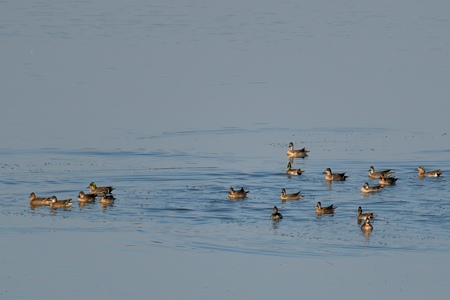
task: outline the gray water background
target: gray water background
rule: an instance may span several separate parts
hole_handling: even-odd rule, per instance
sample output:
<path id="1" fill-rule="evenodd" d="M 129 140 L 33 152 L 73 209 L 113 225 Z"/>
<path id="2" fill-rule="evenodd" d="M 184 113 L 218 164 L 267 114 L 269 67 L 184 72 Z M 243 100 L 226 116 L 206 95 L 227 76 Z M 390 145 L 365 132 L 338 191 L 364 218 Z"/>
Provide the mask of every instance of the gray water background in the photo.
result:
<path id="1" fill-rule="evenodd" d="M 361 292 L 365 298 L 447 298 L 449 230 L 448 179 L 417 179 L 417 166 L 449 170 L 448 112 L 449 44 L 449 4 L 440 1 L 394 2 L 327 1 L 323 2 L 179 1 L 74 1 L 70 2 L 5 1 L 1 3 L 0 46 L 2 104 L 0 124 L 2 251 L 0 277 L 2 298 L 96 298 L 173 299 L 250 297 L 255 298 L 344 298 Z M 115 187 L 116 203 L 104 209 L 97 203 L 68 210 L 30 209 L 27 198 L 30 192 L 73 199 L 91 181 Z M 365 197 L 359 192 L 370 166 L 394 169 L 399 179 L 396 187 L 387 187 L 382 193 Z M 307 170 L 301 177 L 289 178 L 283 173 L 287 162 L 285 153 L 289 140 L 312 151 L 307 159 L 295 159 L 294 166 Z M 362 234 L 354 216 L 359 205 L 378 214 L 371 236 Z M 326 167 L 349 174 L 348 182 L 326 184 L 322 173 Z M 243 201 L 228 201 L 228 186 L 249 188 L 249 198 Z M 317 201 L 338 206 L 336 215 L 316 217 L 314 208 Z M 281 189 L 303 192 L 303 201 L 281 203 L 278 197 Z M 277 224 L 267 218 L 275 204 L 286 217 Z"/>

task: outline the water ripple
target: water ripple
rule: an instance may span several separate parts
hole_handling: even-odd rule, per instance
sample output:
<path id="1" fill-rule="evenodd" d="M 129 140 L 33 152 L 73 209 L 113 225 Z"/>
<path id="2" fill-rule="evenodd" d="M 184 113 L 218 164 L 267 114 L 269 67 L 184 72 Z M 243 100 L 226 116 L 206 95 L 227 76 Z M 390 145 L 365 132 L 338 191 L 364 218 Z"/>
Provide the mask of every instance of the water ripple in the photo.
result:
<path id="1" fill-rule="evenodd" d="M 214 148 L 209 153 L 205 147 L 202 151 L 182 150 L 145 150 L 89 149 L 69 150 L 47 148 L 36 151 L 5 149 L 0 151 L 4 159 L 1 166 L 1 215 L 9 221 L 2 224 L 2 232 L 41 233 L 53 231 L 126 232 L 132 234 L 127 245 L 153 246 L 185 249 L 191 251 L 223 251 L 296 257 L 300 255 L 317 256 L 333 253 L 339 255 L 362 255 L 367 251 L 449 251 L 450 203 L 447 199 L 449 190 L 446 177 L 418 179 L 416 169 L 419 164 L 450 171 L 449 160 L 438 160 L 435 156 L 448 155 L 449 151 L 404 151 L 402 160 L 391 159 L 373 160 L 370 154 L 362 160 L 360 152 L 356 158 L 344 158 L 333 155 L 324 162 L 321 154 L 316 157 L 317 149 L 304 159 L 294 161 L 294 165 L 306 170 L 304 175 L 289 177 L 284 174 L 286 163 L 285 144 L 279 141 L 277 135 L 285 129 L 272 130 L 267 129 L 264 136 L 267 153 L 278 152 L 272 157 L 266 153 L 258 157 L 236 149 L 223 157 Z M 98 202 L 81 206 L 76 201 L 79 190 L 85 190 L 90 181 L 96 181 L 98 185 L 111 185 L 115 187 L 116 203 L 103 208 Z M 389 186 L 377 194 L 363 195 L 358 190 L 366 180 L 372 185 L 378 182 L 367 177 L 368 167 L 375 164 L 378 168 L 392 168 L 399 179 L 395 186 Z M 73 208 L 65 210 L 52 210 L 47 207 L 28 208 L 28 195 L 32 191 L 40 195 L 57 195 L 59 199 L 72 198 L 75 204 Z M 236 138 L 257 133 L 236 128 L 219 130 L 164 133 L 160 138 L 183 136 Z M 314 140 L 326 147 L 341 143 L 349 133 L 345 130 L 319 130 L 308 133 L 310 145 L 314 145 Z M 374 230 L 367 236 L 361 231 L 355 217 L 358 205 L 378 216 L 373 222 Z M 346 182 L 326 182 L 322 174 L 326 166 L 338 171 L 346 171 L 350 177 Z M 334 215 L 315 216 L 314 208 L 317 201 L 339 207 Z M 250 190 L 247 199 L 229 201 L 227 194 L 230 186 Z M 292 192 L 301 191 L 304 199 L 281 202 L 279 197 L 282 187 Z M 365 130 L 352 131 L 351 136 L 364 138 L 364 134 L 389 135 L 389 130 Z M 268 218 L 275 204 L 285 218 L 275 223 Z M 325 143 L 318 133 L 334 133 L 334 140 Z"/>

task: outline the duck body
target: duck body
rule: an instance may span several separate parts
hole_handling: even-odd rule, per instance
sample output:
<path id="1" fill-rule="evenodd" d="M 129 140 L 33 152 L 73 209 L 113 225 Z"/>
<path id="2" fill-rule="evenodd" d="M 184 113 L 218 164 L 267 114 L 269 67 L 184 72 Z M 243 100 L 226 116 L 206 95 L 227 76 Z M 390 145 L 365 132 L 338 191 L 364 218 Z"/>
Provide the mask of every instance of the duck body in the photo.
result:
<path id="1" fill-rule="evenodd" d="M 363 213 L 361 206 L 359 206 L 357 215 L 356 216 L 357 219 L 360 220 L 366 220 L 367 218 L 371 219 L 375 219 L 375 215 L 371 212 L 372 213 Z"/>
<path id="2" fill-rule="evenodd" d="M 280 198 L 282 201 L 289 200 L 299 200 L 303 198 L 303 197 L 304 196 L 300 195 L 300 192 L 296 193 L 287 194 L 285 189 L 283 188 L 281 192 Z"/>
<path id="3" fill-rule="evenodd" d="M 301 175 L 304 171 L 305 170 L 297 169 L 292 169 L 292 166 L 290 162 L 289 162 L 287 166 L 287 168 L 285 172 L 287 175 L 294 176 Z"/>
<path id="4" fill-rule="evenodd" d="M 379 184 L 382 185 L 395 185 L 397 180 L 399 179 L 397 178 L 391 177 L 387 177 L 382 175 L 379 180 Z"/>
<path id="5" fill-rule="evenodd" d="M 52 196 L 51 199 L 50 207 L 53 208 L 70 208 L 72 205 L 71 199 L 62 200 L 58 200 L 56 196 Z"/>
<path id="6" fill-rule="evenodd" d="M 243 187 L 239 190 L 235 190 L 231 187 L 230 187 L 228 195 L 230 199 L 241 199 L 246 198 L 246 197 L 249 192 L 250 191 L 245 191 Z"/>
<path id="7" fill-rule="evenodd" d="M 78 197 L 78 201 L 81 202 L 87 203 L 90 202 L 94 202 L 96 197 L 96 195 L 94 194 L 86 194 L 82 191 L 80 191 Z"/>
<path id="8" fill-rule="evenodd" d="M 425 171 L 425 168 L 421 166 L 419 167 L 418 168 L 418 176 L 421 177 L 441 177 L 439 176 L 443 173 L 439 169 L 431 171 Z"/>
<path id="9" fill-rule="evenodd" d="M 384 187 L 385 186 L 380 185 L 372 186 L 368 186 L 370 185 L 366 182 L 363 187 L 361 187 L 360 191 L 363 193 L 372 193 L 381 191 Z"/>
<path id="10" fill-rule="evenodd" d="M 275 206 L 274 205 L 272 216 L 271 214 L 270 219 L 274 220 L 278 220 L 283 219 L 283 215 L 282 214 L 278 212 L 278 208 Z"/>
<path id="11" fill-rule="evenodd" d="M 381 171 L 375 171 L 374 167 L 370 165 L 369 172 L 368 176 L 373 179 L 378 179 L 382 176 L 389 177 L 393 174 L 396 172 L 391 172 L 391 170 L 390 169 Z"/>
<path id="12" fill-rule="evenodd" d="M 51 197 L 36 197 L 35 193 L 33 192 L 31 192 L 29 197 L 30 201 L 30 206 L 49 206 L 51 202 Z"/>
<path id="13" fill-rule="evenodd" d="M 114 203 L 115 199 L 112 195 L 106 195 L 106 193 L 103 193 L 103 194 L 100 200 L 99 201 L 100 203 L 104 205 L 108 205 Z"/>
<path id="14" fill-rule="evenodd" d="M 336 181 L 344 181 L 349 177 L 344 174 L 346 173 L 332 173 L 331 169 L 329 168 L 328 167 L 325 171 L 325 179 L 329 181 L 333 180 Z"/>
<path id="15" fill-rule="evenodd" d="M 287 150 L 287 156 L 291 158 L 303 158 L 307 156 L 308 156 L 308 154 L 309 150 L 307 150 L 304 148 L 295 150 L 294 147 L 294 145 L 291 141 L 289 144 L 289 150 Z"/>
<path id="16" fill-rule="evenodd" d="M 95 196 L 100 195 L 104 193 L 107 194 L 111 194 L 114 189 L 115 188 L 108 186 L 110 187 L 96 187 L 98 186 L 94 183 L 96 182 L 91 182 L 89 186 L 87 187 L 90 189 L 89 193 L 92 194 L 97 195 Z"/>
<path id="17" fill-rule="evenodd" d="M 373 229 L 373 227 L 370 222 L 370 218 L 366 218 L 365 221 L 365 223 L 361 226 L 361 230 L 366 231 L 372 231 Z"/>
<path id="18" fill-rule="evenodd" d="M 334 207 L 333 204 L 329 206 L 323 208 L 321 202 L 317 202 L 316 209 L 316 213 L 319 214 L 333 214 L 335 209 L 338 207 Z"/>

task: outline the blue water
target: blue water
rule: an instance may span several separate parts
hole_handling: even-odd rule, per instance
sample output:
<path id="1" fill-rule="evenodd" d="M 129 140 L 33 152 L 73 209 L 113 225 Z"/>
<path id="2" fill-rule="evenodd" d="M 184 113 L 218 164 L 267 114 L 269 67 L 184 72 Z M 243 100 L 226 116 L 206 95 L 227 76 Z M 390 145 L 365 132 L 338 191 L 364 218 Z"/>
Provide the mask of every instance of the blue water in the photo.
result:
<path id="1" fill-rule="evenodd" d="M 342 284 L 335 289 L 339 295 L 346 295 L 346 289 L 360 279 L 356 273 L 339 279 L 340 274 L 361 264 L 370 265 L 372 284 L 400 296 L 412 296 L 417 291 L 403 281 L 410 277 L 422 282 L 432 275 L 439 277 L 427 286 L 431 289 L 442 288 L 448 271 L 435 258 L 446 259 L 449 248 L 449 211 L 447 173 L 450 169 L 445 148 L 448 137 L 387 129 L 308 129 L 296 130 L 260 127 L 251 129 L 223 128 L 201 132 L 169 132 L 151 138 L 153 147 L 133 149 L 129 144 L 126 149 L 70 149 L 54 148 L 1 150 L 1 232 L 3 244 L 3 295 L 15 297 L 59 298 L 70 291 L 71 297 L 109 294 L 113 299 L 132 295 L 136 298 L 146 298 L 150 291 L 157 298 L 211 296 L 221 294 L 220 298 L 227 298 L 230 281 L 220 277 L 227 275 L 240 278 L 249 272 L 248 276 L 263 279 L 260 271 L 248 271 L 265 265 L 269 269 L 282 265 L 288 276 L 298 276 L 298 268 L 305 268 L 314 274 L 303 281 L 302 288 L 309 298 L 332 297 L 327 292 L 317 294 L 312 287 L 318 279 L 328 276 Z M 86 191 L 90 181 L 114 186 L 115 204 L 104 207 L 97 202 L 80 206 L 76 200 L 79 190 Z M 359 190 L 365 181 L 378 184 L 367 176 L 370 164 L 377 169 L 391 168 L 399 179 L 395 186 L 389 186 L 379 193 L 364 196 Z M 285 176 L 287 141 L 292 141 L 311 150 L 309 157 L 294 160 L 293 165 L 306 171 L 302 176 L 291 177 Z M 32 190 L 39 196 L 57 195 L 60 199 L 73 198 L 74 208 L 53 210 L 48 207 L 29 208 L 27 197 Z M 373 222 L 374 230 L 368 235 L 363 233 L 355 218 L 358 205 L 378 216 Z M 69 286 L 48 291 L 45 287 L 46 279 L 65 285 L 56 275 L 81 277 L 85 290 Z M 440 178 L 417 178 L 417 165 L 442 169 L 445 174 Z M 327 166 L 338 172 L 347 172 L 348 181 L 327 183 L 322 173 Z M 250 191 L 248 198 L 238 201 L 228 200 L 228 186 L 243 187 Z M 338 206 L 335 215 L 316 216 L 314 207 L 317 201 Z M 301 191 L 304 199 L 282 202 L 279 198 L 282 187 L 291 192 Z M 206 279 L 210 278 L 209 293 L 191 289 L 185 278 L 191 272 L 197 273 L 190 285 L 203 286 Z M 264 298 L 273 294 L 268 290 L 247 294 L 246 290 L 253 285 L 249 283 L 236 290 L 237 295 L 259 295 Z M 397 265 L 391 285 L 378 279 L 391 265 Z M 177 293 L 170 289 L 170 284 L 155 283 L 169 274 L 180 288 Z M 277 223 L 268 219 L 275 204 L 285 218 Z M 150 278 L 151 286 L 129 278 L 125 275 Z M 20 284 L 22 277 L 33 277 L 34 283 L 25 287 Z M 63 263 L 62 269 L 47 269 L 46 264 Z M 285 294 L 294 297 L 296 290 L 286 285 Z M 357 289 L 366 290 L 368 282 L 361 281 Z M 422 264 L 433 265 L 433 271 L 424 271 Z M 367 297 L 383 296 L 383 292 L 375 292 Z M 129 286 L 124 289 L 118 288 L 123 282 Z M 225 268 L 226 272 L 220 275 L 215 272 Z M 436 148 L 429 149 L 432 140 Z M 174 149 L 164 144 L 180 146 Z M 185 143 L 186 139 L 196 142 Z"/>
<path id="2" fill-rule="evenodd" d="M 2 214 L 22 217 L 21 223 L 35 222 L 45 217 L 57 220 L 61 218 L 83 223 L 87 230 L 94 230 L 100 223 L 100 231 L 136 231 L 140 233 L 132 243 L 139 245 L 154 246 L 149 240 L 162 247 L 179 248 L 202 251 L 215 250 L 289 256 L 315 256 L 325 252 L 340 255 L 361 255 L 370 246 L 381 251 L 448 251 L 449 205 L 446 196 L 449 191 L 446 177 L 420 179 L 417 175 L 418 165 L 450 171 L 449 163 L 437 157 L 449 155 L 447 150 L 424 151 L 393 142 L 395 138 L 412 138 L 414 134 L 387 130 L 303 130 L 302 135 L 303 145 L 312 151 L 305 159 L 294 159 L 294 166 L 306 170 L 303 175 L 296 177 L 285 176 L 287 142 L 282 144 L 281 137 L 289 138 L 289 130 L 262 130 L 219 130 L 206 132 L 175 134 L 171 137 L 153 137 L 157 146 L 162 139 L 179 140 L 180 149 L 140 149 L 132 150 L 68 149 L 2 150 Z M 80 190 L 87 192 L 87 186 L 93 180 L 99 185 L 111 185 L 115 187 L 116 204 L 105 208 L 96 202 L 79 207 L 76 198 Z M 366 180 L 372 185 L 379 184 L 367 176 L 370 164 L 377 169 L 391 168 L 399 179 L 396 186 L 388 186 L 381 193 L 362 195 L 359 190 Z M 32 191 L 41 196 L 57 195 L 60 199 L 73 198 L 76 206 L 71 209 L 51 211 L 48 207 L 29 208 L 27 198 Z M 362 234 L 355 218 L 358 205 L 373 212 L 378 216 L 374 222 L 375 232 L 368 237 Z M 241 201 L 230 201 L 227 197 L 229 186 L 242 187 L 250 191 L 248 198 Z M 349 177 L 346 182 L 325 182 L 323 173 L 328 166 L 335 172 L 346 172 Z M 314 208 L 317 201 L 339 207 L 334 215 L 315 216 Z M 304 200 L 281 202 L 279 196 L 282 187 L 291 192 L 301 191 Z M 240 139 L 240 146 L 225 147 L 224 153 L 206 146 L 211 143 L 231 144 L 234 139 Z M 268 219 L 275 204 L 286 217 L 276 224 Z M 370 142 L 348 144 L 342 148 L 349 136 L 363 140 L 370 136 Z M 187 137 L 197 140 L 186 148 L 181 140 Z M 73 231 L 72 225 L 58 228 L 63 231 Z M 447 141 L 447 135 L 436 139 L 441 142 Z M 334 139 L 321 139 L 332 133 Z M 101 226 L 106 222 L 113 227 Z M 431 138 L 425 135 L 416 139 Z M 33 232 L 40 231 L 31 226 Z"/>
<path id="3" fill-rule="evenodd" d="M 353 297 L 357 292 L 368 298 L 446 299 L 449 295 L 447 262 L 449 246 L 448 176 L 449 172 L 448 102 L 450 5 L 439 1 L 360 2 L 261 1 L 257 5 L 249 1 L 214 2 L 176 1 L 54 1 L 50 2 L 4 1 L 0 3 L 0 46 L 2 106 L 0 113 L 0 235 L 1 241 L 0 298 L 68 299 L 77 298 L 187 299 L 270 298 L 276 297 L 317 299 Z M 75 197 L 91 182 L 115 187 L 116 203 L 104 208 L 97 202 L 80 207 Z M 393 169 L 398 184 L 373 195 L 362 195 L 359 190 L 366 180 L 375 185 L 367 176 L 370 164 L 377 169 Z M 302 176 L 289 178 L 284 174 L 288 142 L 312 151 L 306 159 L 294 159 L 293 166 L 306 170 Z M 73 209 L 29 208 L 28 194 L 74 199 Z M 358 206 L 377 215 L 370 236 L 362 233 L 355 217 Z M 347 172 L 348 181 L 326 184 L 323 173 L 328 166 L 335 172 Z M 229 186 L 250 190 L 247 200 L 230 201 L 227 196 Z M 445 171 L 442 178 L 417 178 L 417 166 Z M 337 206 L 336 214 L 317 216 L 313 211 L 317 201 Z M 289 192 L 301 191 L 304 200 L 281 202 L 279 196 L 283 187 Z M 285 218 L 275 223 L 268 218 L 276 204 Z"/>

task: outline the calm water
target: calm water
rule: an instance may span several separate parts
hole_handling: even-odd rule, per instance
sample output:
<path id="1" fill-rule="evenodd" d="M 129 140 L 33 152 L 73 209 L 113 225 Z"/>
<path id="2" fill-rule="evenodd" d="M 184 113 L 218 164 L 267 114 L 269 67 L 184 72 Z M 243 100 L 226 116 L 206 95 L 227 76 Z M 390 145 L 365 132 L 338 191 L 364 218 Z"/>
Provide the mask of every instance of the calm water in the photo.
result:
<path id="1" fill-rule="evenodd" d="M 450 3 L 435 1 L 360 2 L 260 1 L 256 7 L 252 1 L 97 1 L 0 1 L 0 46 L 2 106 L 0 113 L 0 235 L 1 243 L 0 298 L 88 299 L 92 298 L 185 299 L 271 298 L 276 297 L 318 299 L 352 297 L 359 292 L 367 298 L 448 298 L 450 274 L 444 262 L 449 260 L 449 149 L 448 122 L 449 101 Z M 75 198 L 91 181 L 115 187 L 116 204 L 103 209 L 98 202 L 80 208 Z M 365 196 L 358 191 L 367 179 L 369 165 L 379 169 L 393 169 L 399 179 L 396 186 L 386 187 L 381 193 Z M 30 209 L 27 196 L 33 191 L 38 195 L 75 199 L 75 206 L 70 210 Z M 309 157 L 295 160 L 293 166 L 306 170 L 302 176 L 290 178 L 285 175 L 287 143 L 312 150 Z M 358 206 L 377 215 L 371 235 L 363 235 L 355 218 Z M 322 172 L 327 168 L 350 175 L 347 182 L 325 183 Z M 417 176 L 417 166 L 445 171 L 443 177 L 420 180 Z M 231 202 L 226 195 L 230 186 L 250 190 L 248 199 Z M 339 207 L 334 215 L 315 216 L 314 209 L 317 201 Z M 303 200 L 283 203 L 278 199 L 282 188 L 303 194 Z M 268 218 L 276 204 L 285 218 L 276 224 Z"/>
<path id="2" fill-rule="evenodd" d="M 60 230 L 74 231 L 73 221 L 81 222 L 83 230 L 139 232 L 143 235 L 128 244 L 207 251 L 216 250 L 289 256 L 312 256 L 328 253 L 347 255 L 361 255 L 369 246 L 382 251 L 447 251 L 449 246 L 449 203 L 447 197 L 449 190 L 446 176 L 421 180 L 417 176 L 417 167 L 422 164 L 428 169 L 441 168 L 449 171 L 448 150 L 412 148 L 394 140 L 435 140 L 436 144 L 449 142 L 447 135 L 437 137 L 389 130 L 303 130 L 301 134 L 290 134 L 290 130 L 261 128 L 256 130 L 221 129 L 204 132 L 181 132 L 148 138 L 155 145 L 163 145 L 166 139 L 178 144 L 181 148 L 163 149 L 82 149 L 70 150 L 53 148 L 32 150 L 3 149 L 2 154 L 2 215 L 19 218 L 17 228 L 11 228 L 6 232 L 41 231 L 29 226 L 45 217 L 54 220 L 69 219 L 70 226 L 61 225 Z M 44 196 L 57 195 L 60 199 L 75 198 L 80 190 L 87 191 L 86 187 L 92 180 L 101 185 L 114 185 L 117 202 L 104 210 L 98 203 L 66 210 L 52 211 L 46 207 L 30 209 L 26 199 L 31 191 Z M 369 180 L 367 174 L 370 164 L 377 169 L 392 168 L 399 179 L 396 186 L 388 186 L 380 194 L 362 195 L 359 190 L 366 180 L 372 185 L 378 184 L 376 180 Z M 302 176 L 291 178 L 285 175 L 287 143 L 283 143 L 280 136 L 287 140 L 298 139 L 311 150 L 311 155 L 304 159 L 294 159 L 294 166 L 306 170 Z M 361 233 L 355 219 L 357 206 L 376 212 L 375 233 L 368 238 Z M 316 217 L 313 209 L 317 201 L 338 206 L 336 215 Z M 327 183 L 322 173 L 328 166 L 337 172 L 348 172 L 348 181 Z M 241 201 L 229 201 L 227 195 L 229 186 L 251 190 L 248 199 Z M 289 192 L 301 191 L 304 200 L 280 203 L 279 194 L 283 187 Z M 275 204 L 286 218 L 277 224 L 267 220 Z M 188 147 L 183 147 L 185 139 L 196 140 Z M 233 140 L 241 141 L 239 147 L 229 146 Z M 45 232 L 52 229 L 44 226 L 41 230 Z"/>
<path id="3" fill-rule="evenodd" d="M 25 257 L 5 260 L 4 277 L 11 273 L 23 277 L 37 276 L 34 266 L 37 257 L 44 256 L 43 261 L 62 260 L 67 269 L 54 271 L 58 274 L 83 274 L 85 268 L 117 267 L 133 274 L 146 271 L 142 266 L 155 267 L 152 255 L 161 255 L 167 264 L 156 268 L 150 278 L 168 275 L 165 270 L 173 268 L 166 255 L 187 259 L 174 272 L 199 272 L 210 264 L 208 256 L 213 255 L 214 264 L 223 259 L 224 265 L 215 265 L 218 270 L 238 260 L 237 271 L 242 263 L 259 265 L 298 264 L 298 259 L 306 260 L 308 272 L 316 272 L 314 265 L 340 264 L 343 269 L 349 257 L 375 268 L 382 263 L 368 257 L 406 257 L 420 253 L 433 257 L 447 255 L 449 249 L 450 205 L 447 198 L 449 191 L 447 177 L 418 179 L 416 169 L 418 165 L 449 171 L 448 151 L 438 146 L 434 149 L 422 146 L 432 142 L 436 145 L 446 144 L 449 137 L 382 129 L 348 129 L 336 130 L 314 129 L 297 131 L 259 127 L 252 130 L 229 128 L 200 132 L 175 132 L 144 138 L 154 147 L 147 149 L 46 149 L 28 150 L 2 149 L 1 190 L 2 239 L 6 245 L 6 253 L 24 252 Z M 73 209 L 52 211 L 49 207 L 29 208 L 27 199 L 29 192 L 74 199 L 94 179 L 97 183 L 115 186 L 116 204 L 105 209 L 97 202 L 80 208 L 76 200 Z M 358 190 L 366 180 L 375 185 L 377 180 L 369 180 L 367 175 L 370 164 L 378 169 L 392 168 L 399 179 L 396 186 L 388 186 L 381 193 L 365 196 Z M 287 161 L 285 140 L 303 141 L 297 145 L 306 146 L 312 151 L 306 159 L 294 159 L 294 166 L 306 170 L 302 176 L 288 177 L 284 173 Z M 372 233 L 368 237 L 361 231 L 355 217 L 358 205 L 377 214 Z M 14 284 L 18 278 L 7 276 L 3 294 L 13 296 L 32 296 L 35 292 Z M 322 173 L 326 167 L 350 175 L 346 182 L 326 183 Z M 244 187 L 250 191 L 248 199 L 231 202 L 227 196 L 229 186 Z M 316 216 L 314 208 L 317 201 L 339 207 L 334 215 Z M 282 202 L 278 199 L 282 187 L 290 192 L 301 191 L 304 200 Z M 278 206 L 285 218 L 278 223 L 268 219 L 274 205 Z M 116 260 L 133 261 L 140 256 L 147 261 L 120 267 Z M 133 294 L 138 298 L 144 298 L 149 286 L 140 286 Z M 182 295 L 160 288 L 157 298 Z M 116 289 L 110 285 L 119 280 L 114 275 L 106 284 L 108 292 Z M 177 143 L 180 148 L 166 148 L 159 145 Z M 431 274 L 423 271 L 416 280 L 423 280 Z M 99 262 L 90 262 L 89 255 L 99 256 Z M 433 283 L 444 290 L 442 278 Z M 72 295 L 86 295 L 70 288 Z M 239 146 L 231 146 L 236 139 L 242 141 Z M 328 294 L 313 294 L 309 297 L 324 297 Z M 185 140 L 196 140 L 186 148 Z M 226 296 L 222 287 L 215 291 Z M 402 288 L 393 291 L 404 296 Z M 52 297 L 60 293 L 42 293 Z M 437 265 L 436 276 L 442 276 Z M 16 243 L 27 248 L 17 249 Z M 95 294 L 106 290 L 96 289 Z M 236 294 L 245 295 L 241 289 Z M 368 286 L 363 282 L 360 289 Z M 409 146 L 417 142 L 417 147 Z"/>

